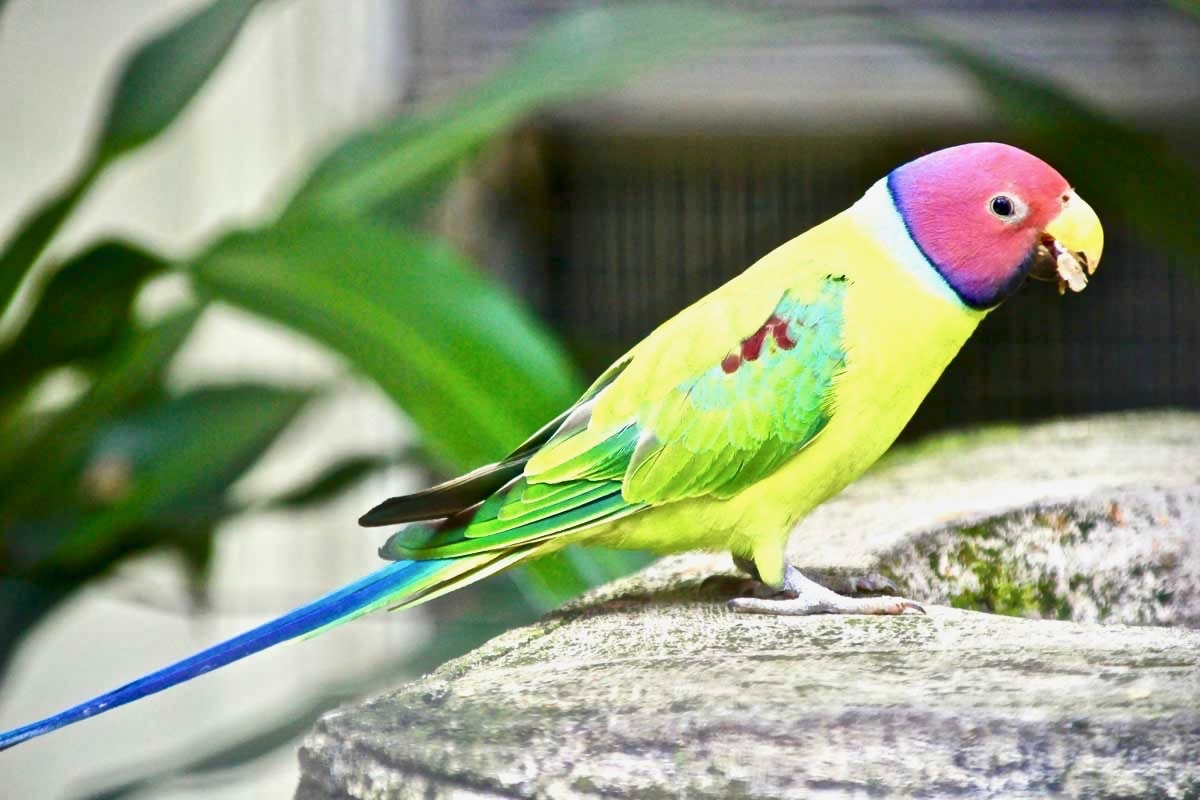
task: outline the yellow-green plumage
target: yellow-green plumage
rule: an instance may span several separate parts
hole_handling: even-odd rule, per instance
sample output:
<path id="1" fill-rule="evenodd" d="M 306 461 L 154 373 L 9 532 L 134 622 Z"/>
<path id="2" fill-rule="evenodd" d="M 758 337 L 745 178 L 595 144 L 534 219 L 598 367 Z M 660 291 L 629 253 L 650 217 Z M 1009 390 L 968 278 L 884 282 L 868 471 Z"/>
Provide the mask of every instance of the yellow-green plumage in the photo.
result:
<path id="1" fill-rule="evenodd" d="M 668 553 L 701 548 L 752 558 L 764 580 L 777 584 L 783 579 L 785 540 L 798 520 L 858 476 L 885 451 L 985 313 L 967 308 L 942 286 L 904 233 L 881 184 L 852 208 L 771 252 L 748 270 L 666 322 L 612 366 L 564 418 L 560 428 L 535 450 L 518 477 L 469 514 L 438 527 L 415 526 L 397 533 L 382 550 L 388 557 L 421 559 L 520 549 L 526 559 L 573 542 Z"/>

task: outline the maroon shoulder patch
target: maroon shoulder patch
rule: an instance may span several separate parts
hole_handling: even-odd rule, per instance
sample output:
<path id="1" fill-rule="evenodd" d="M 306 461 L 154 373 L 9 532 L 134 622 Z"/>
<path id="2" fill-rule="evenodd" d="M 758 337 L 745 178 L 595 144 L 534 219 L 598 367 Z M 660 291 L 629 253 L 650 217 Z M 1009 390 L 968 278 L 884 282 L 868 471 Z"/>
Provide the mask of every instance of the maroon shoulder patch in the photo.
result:
<path id="1" fill-rule="evenodd" d="M 769 336 L 780 350 L 790 350 L 796 346 L 796 342 L 788 335 L 788 322 L 774 314 L 758 330 L 742 340 L 738 351 L 729 353 L 721 362 L 721 368 L 727 374 L 733 374 L 742 364 L 755 361 L 761 356 L 764 344 Z"/>

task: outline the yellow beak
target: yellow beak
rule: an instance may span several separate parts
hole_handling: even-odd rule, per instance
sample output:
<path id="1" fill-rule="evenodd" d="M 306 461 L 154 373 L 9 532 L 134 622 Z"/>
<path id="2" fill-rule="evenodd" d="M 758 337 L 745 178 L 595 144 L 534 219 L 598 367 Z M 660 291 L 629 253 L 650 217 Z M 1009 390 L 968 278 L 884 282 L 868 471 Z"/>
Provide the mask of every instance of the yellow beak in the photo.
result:
<path id="1" fill-rule="evenodd" d="M 1072 190 L 1066 197 L 1062 211 L 1045 228 L 1043 235 L 1051 240 L 1042 242 L 1050 250 L 1048 254 L 1054 261 L 1061 289 L 1068 287 L 1075 291 L 1080 291 L 1087 286 L 1087 276 L 1094 273 L 1099 263 L 1103 248 L 1103 228 L 1094 210 Z"/>

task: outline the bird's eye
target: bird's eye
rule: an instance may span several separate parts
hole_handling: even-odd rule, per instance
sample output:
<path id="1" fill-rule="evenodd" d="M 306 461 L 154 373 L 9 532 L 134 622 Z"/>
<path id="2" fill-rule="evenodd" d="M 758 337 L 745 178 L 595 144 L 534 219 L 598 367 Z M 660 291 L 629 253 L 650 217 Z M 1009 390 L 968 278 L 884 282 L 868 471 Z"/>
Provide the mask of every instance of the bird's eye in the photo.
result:
<path id="1" fill-rule="evenodd" d="M 1013 217 L 1016 212 L 1016 205 L 1011 197 L 1002 194 L 992 197 L 989 203 L 989 207 L 992 214 L 1002 219 L 1008 219 Z"/>

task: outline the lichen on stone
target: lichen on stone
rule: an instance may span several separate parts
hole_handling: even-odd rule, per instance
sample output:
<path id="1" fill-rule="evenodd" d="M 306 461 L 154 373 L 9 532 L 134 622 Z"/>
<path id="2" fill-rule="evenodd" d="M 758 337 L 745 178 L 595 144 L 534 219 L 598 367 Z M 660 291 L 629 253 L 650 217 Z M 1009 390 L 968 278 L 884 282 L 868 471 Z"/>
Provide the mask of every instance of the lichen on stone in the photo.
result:
<path id="1" fill-rule="evenodd" d="M 1086 497 L 1045 502 L 961 524 L 948 524 L 909 541 L 881 557 L 880 568 L 888 574 L 897 576 L 911 593 L 929 602 L 945 602 L 955 607 L 1030 618 L 1200 627 L 1200 488 L 1130 487 L 1103 491 Z"/>

